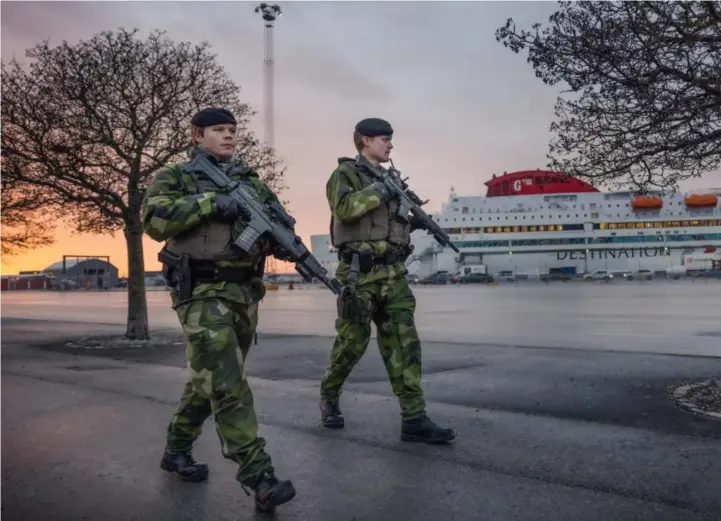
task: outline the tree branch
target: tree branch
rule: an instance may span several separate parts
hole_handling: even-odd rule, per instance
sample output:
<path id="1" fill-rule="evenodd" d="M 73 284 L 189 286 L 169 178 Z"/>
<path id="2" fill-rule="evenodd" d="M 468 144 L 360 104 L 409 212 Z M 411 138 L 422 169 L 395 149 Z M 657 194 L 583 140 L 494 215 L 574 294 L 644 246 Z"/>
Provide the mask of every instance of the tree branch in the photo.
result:
<path id="1" fill-rule="evenodd" d="M 575 97 L 558 97 L 555 110 L 556 119 L 550 127 L 554 135 L 549 145 L 550 167 L 598 184 L 610 183 L 620 187 L 629 186 L 640 189 L 676 187 L 679 181 L 699 176 L 721 165 L 721 29 L 720 2 L 689 3 L 671 2 L 559 2 L 560 9 L 549 18 L 549 27 L 541 30 L 541 24 L 534 24 L 531 31 L 517 31 L 512 19 L 496 31 L 496 39 L 514 52 L 528 51 L 528 60 L 538 77 L 550 85 L 566 83 Z"/>

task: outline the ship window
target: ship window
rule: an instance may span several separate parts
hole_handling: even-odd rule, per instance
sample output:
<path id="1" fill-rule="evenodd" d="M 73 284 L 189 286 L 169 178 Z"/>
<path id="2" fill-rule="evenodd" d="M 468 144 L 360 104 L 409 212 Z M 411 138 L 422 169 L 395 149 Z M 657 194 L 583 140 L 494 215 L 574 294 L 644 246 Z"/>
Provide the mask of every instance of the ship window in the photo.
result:
<path id="1" fill-rule="evenodd" d="M 531 226 L 530 229 L 531 232 L 533 232 L 537 231 L 537 227 L 535 226 Z"/>
<path id="2" fill-rule="evenodd" d="M 539 231 L 545 231 L 545 226 L 543 225 L 541 225 L 537 228 L 539 228 Z"/>
<path id="3" fill-rule="evenodd" d="M 510 227 L 504 227 L 503 230 L 503 232 L 508 233 L 512 230 L 511 229 Z"/>
<path id="4" fill-rule="evenodd" d="M 555 229 L 554 225 L 549 225 L 548 227 L 548 231 L 554 231 Z"/>

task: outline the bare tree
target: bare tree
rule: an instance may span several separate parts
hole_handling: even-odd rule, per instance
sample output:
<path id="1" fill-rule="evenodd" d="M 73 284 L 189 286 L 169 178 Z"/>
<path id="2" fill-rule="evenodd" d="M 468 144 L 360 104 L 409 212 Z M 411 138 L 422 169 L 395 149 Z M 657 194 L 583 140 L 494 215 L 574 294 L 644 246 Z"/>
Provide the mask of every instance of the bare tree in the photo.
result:
<path id="1" fill-rule="evenodd" d="M 186 160 L 191 143 L 189 122 L 195 112 L 208 106 L 222 106 L 231 110 L 238 121 L 240 140 L 239 151 L 269 185 L 282 191 L 284 172 L 272 151 L 261 146 L 248 128 L 251 108 L 239 100 L 240 89 L 230 79 L 205 42 L 194 46 L 187 42 L 175 43 L 156 30 L 144 40 L 136 38 L 137 30 L 115 32 L 106 31 L 75 45 L 64 43 L 52 49 L 46 41 L 27 51 L 26 56 L 32 60 L 27 70 L 14 60 L 2 68 L 3 94 L 2 112 L 3 128 L 2 139 L 3 155 L 17 167 L 10 170 L 16 181 L 52 193 L 76 231 L 103 234 L 124 231 L 128 253 L 128 318 L 126 336 L 132 339 L 150 339 L 144 277 L 141 207 L 144 192 L 155 170 L 170 162 Z"/>
<path id="2" fill-rule="evenodd" d="M 541 23 L 534 24 L 531 31 L 517 32 L 512 18 L 496 32 L 496 39 L 515 53 L 525 50 L 537 76 L 551 86 L 563 81 L 569 87 L 557 101 L 555 113 L 557 120 L 550 127 L 554 134 L 548 156 L 551 168 L 601 184 L 624 185 L 639 189 L 677 187 L 678 181 L 699 176 L 717 168 L 721 161 L 721 2 L 670 2 L 559 2 L 561 8 L 549 18 L 550 27 L 540 30 Z"/>
<path id="3" fill-rule="evenodd" d="M 8 173 L 12 166 L 7 164 L 3 157 L 1 202 L 2 242 L 2 255 L 7 258 L 12 257 L 29 250 L 50 245 L 54 242 L 54 233 L 55 226 L 46 209 L 53 204 L 52 194 L 47 194 L 33 185 L 24 185 L 18 182 L 16 177 Z"/>

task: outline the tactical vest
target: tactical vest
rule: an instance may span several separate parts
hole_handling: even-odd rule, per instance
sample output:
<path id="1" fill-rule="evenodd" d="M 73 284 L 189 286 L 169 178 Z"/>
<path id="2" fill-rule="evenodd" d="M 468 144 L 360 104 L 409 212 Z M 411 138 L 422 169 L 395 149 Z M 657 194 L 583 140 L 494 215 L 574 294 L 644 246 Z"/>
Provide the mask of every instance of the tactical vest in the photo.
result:
<path id="1" fill-rule="evenodd" d="M 363 215 L 359 220 L 352 223 L 344 223 L 334 217 L 331 218 L 331 240 L 334 247 L 339 248 L 346 243 L 353 242 L 380 241 L 384 240 L 394 245 L 405 246 L 410 242 L 410 224 L 403 225 L 395 220 L 395 215 L 398 205 L 395 201 L 384 202 L 376 209 Z M 353 169 L 360 177 L 363 188 L 370 185 L 375 181 L 365 169 L 354 164 Z"/>
<path id="2" fill-rule="evenodd" d="M 188 254 L 194 260 L 212 261 L 233 260 L 241 260 L 254 262 L 261 259 L 260 248 L 261 240 L 257 241 L 247 254 L 231 248 L 232 240 L 245 228 L 241 226 L 234 230 L 235 223 L 230 223 L 204 218 L 198 225 L 186 231 L 171 238 L 167 241 L 166 249 L 172 253 L 179 254 Z M 201 173 L 194 173 L 195 191 L 191 186 L 185 185 L 192 195 L 201 194 L 205 192 L 213 192 L 217 190 L 216 185 Z"/>

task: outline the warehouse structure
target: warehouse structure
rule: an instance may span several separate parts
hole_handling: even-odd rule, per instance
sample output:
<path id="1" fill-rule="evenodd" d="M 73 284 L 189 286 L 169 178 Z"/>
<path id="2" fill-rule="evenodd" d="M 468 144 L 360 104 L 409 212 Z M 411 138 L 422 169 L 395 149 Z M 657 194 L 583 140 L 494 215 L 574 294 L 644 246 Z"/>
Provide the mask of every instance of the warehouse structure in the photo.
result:
<path id="1" fill-rule="evenodd" d="M 54 278 L 55 283 L 61 290 L 63 284 L 88 289 L 105 289 L 114 287 L 119 281 L 119 269 L 109 262 L 109 257 L 73 257 L 65 256 L 63 260 L 52 264 L 43 270 L 44 274 Z"/>

